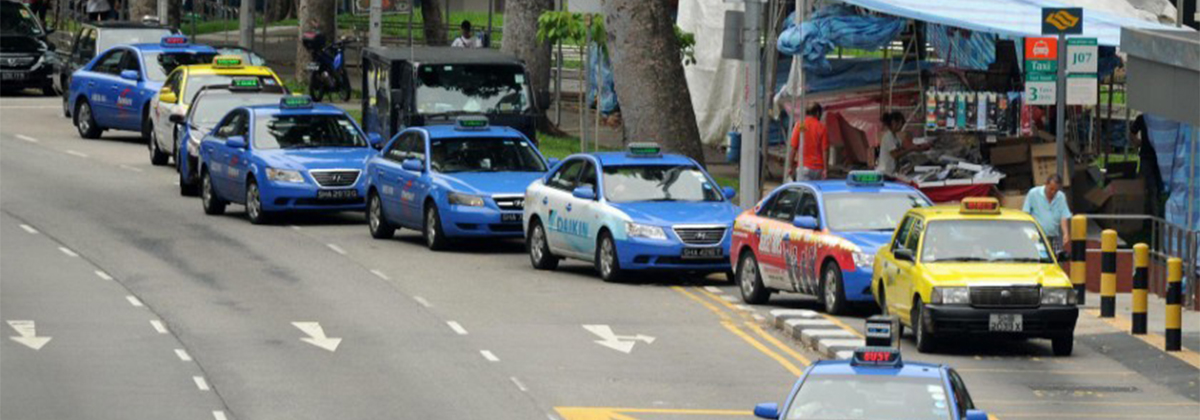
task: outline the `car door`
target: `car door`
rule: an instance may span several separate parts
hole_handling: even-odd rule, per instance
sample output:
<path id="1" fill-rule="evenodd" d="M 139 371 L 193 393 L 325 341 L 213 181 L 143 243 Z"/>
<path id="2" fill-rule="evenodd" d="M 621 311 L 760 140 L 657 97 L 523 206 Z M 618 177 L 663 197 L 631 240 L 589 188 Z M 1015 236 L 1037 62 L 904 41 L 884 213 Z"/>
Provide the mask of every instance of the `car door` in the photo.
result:
<path id="1" fill-rule="evenodd" d="M 802 194 L 801 190 L 797 187 L 792 187 L 779 192 L 773 199 L 758 227 L 759 242 L 756 251 L 761 275 L 766 286 L 773 289 L 786 290 L 792 291 L 794 287 L 788 276 L 787 267 L 794 257 L 785 254 L 785 236 L 789 236 L 794 227 L 791 222 Z"/>
<path id="2" fill-rule="evenodd" d="M 208 164 L 209 175 L 215 191 L 220 197 L 228 200 L 232 195 L 232 187 L 230 186 L 229 167 L 230 154 L 225 143 L 226 139 L 234 135 L 241 116 L 240 111 L 234 111 L 227 115 L 216 127 L 210 136 L 201 145 L 202 153 Z"/>
<path id="3" fill-rule="evenodd" d="M 415 227 L 423 226 L 424 220 L 424 199 L 429 189 L 429 176 L 430 166 L 428 161 L 427 142 L 423 131 L 413 130 L 402 134 L 406 137 L 405 146 L 406 159 L 415 159 L 421 162 L 421 170 L 412 171 L 401 168 L 398 172 L 398 185 L 401 202 L 402 216 L 400 220 L 405 225 Z"/>
<path id="4" fill-rule="evenodd" d="M 411 200 L 410 192 L 404 191 L 400 182 L 403 170 L 402 165 L 414 140 L 412 133 L 402 133 L 382 151 L 379 159 L 375 159 L 376 164 L 370 169 L 375 172 L 369 175 L 374 179 L 383 208 L 383 213 L 386 220 L 405 225 L 413 219 L 407 215 L 410 209 L 405 202 L 406 198 Z"/>
<path id="5" fill-rule="evenodd" d="M 127 53 L 125 49 L 111 49 L 99 59 L 84 79 L 80 81 L 83 91 L 87 93 L 87 99 L 93 110 L 93 117 L 98 125 L 102 127 L 119 127 L 120 123 L 116 105 L 116 80 L 122 67 L 122 63 Z"/>
<path id="6" fill-rule="evenodd" d="M 602 205 L 598 198 L 601 194 L 597 164 L 589 159 L 584 159 L 582 168 L 576 183 L 576 187 L 590 187 L 597 197 L 596 199 L 575 198 L 572 191 L 566 195 L 565 215 L 570 219 L 583 224 L 576 224 L 570 235 L 564 236 L 571 249 L 579 253 L 579 257 L 589 261 L 593 260 L 598 238 L 600 213 Z"/>
<path id="7" fill-rule="evenodd" d="M 226 172 L 228 191 L 232 202 L 244 202 L 250 163 L 253 151 L 252 139 L 249 128 L 252 122 L 250 113 L 243 109 L 234 111 L 231 130 L 227 138 L 238 136 L 242 137 L 246 143 L 246 148 L 239 148 L 225 147 L 227 155 L 226 161 L 227 165 Z"/>
<path id="8" fill-rule="evenodd" d="M 142 125 L 143 110 L 141 106 L 144 102 L 146 94 L 142 88 L 145 82 L 145 77 L 138 53 L 128 49 L 117 76 L 113 81 L 111 90 L 115 91 L 118 127 L 126 130 L 141 131 Z M 130 80 L 120 77 L 120 73 L 126 71 L 134 71 L 138 76 L 137 80 Z"/>
<path id="9" fill-rule="evenodd" d="M 896 250 L 906 249 L 908 237 L 917 218 L 910 215 L 900 222 L 899 227 L 890 244 L 881 266 L 883 272 L 881 273 L 887 309 L 889 313 L 895 314 L 901 318 L 907 319 L 908 315 L 906 311 L 911 306 L 911 302 L 906 302 L 902 291 L 903 287 L 901 283 L 914 263 L 901 260 L 895 257 Z"/>
<path id="10" fill-rule="evenodd" d="M 160 149 L 169 151 L 173 154 L 177 153 L 175 142 L 176 124 L 170 122 L 170 115 L 175 111 L 176 107 L 175 103 L 163 103 L 160 99 L 156 91 L 152 100 L 152 107 L 151 111 L 155 123 L 153 129 L 158 140 Z M 175 69 L 168 77 L 160 90 L 168 90 L 172 92 L 177 92 L 184 72 L 184 69 Z"/>
<path id="11" fill-rule="evenodd" d="M 790 220 L 786 222 L 789 231 L 782 240 L 784 247 L 784 260 L 787 271 L 787 279 L 790 283 L 792 290 L 806 294 L 815 295 L 819 293 L 818 282 L 820 269 L 818 260 L 821 242 L 818 237 L 823 235 L 820 224 L 821 218 L 816 193 L 807 187 L 799 187 L 800 197 L 793 217 L 807 216 L 813 218 L 819 223 L 815 230 L 809 230 L 795 227 Z"/>
<path id="12" fill-rule="evenodd" d="M 559 228 L 566 225 L 558 223 L 565 213 L 574 189 L 577 185 L 580 172 L 584 169 L 586 162 L 580 156 L 561 163 L 559 169 L 548 179 L 542 200 L 543 207 L 547 209 L 545 224 L 548 245 L 553 253 L 574 256 L 579 255 L 578 250 L 571 249 L 567 237 L 567 233 Z"/>

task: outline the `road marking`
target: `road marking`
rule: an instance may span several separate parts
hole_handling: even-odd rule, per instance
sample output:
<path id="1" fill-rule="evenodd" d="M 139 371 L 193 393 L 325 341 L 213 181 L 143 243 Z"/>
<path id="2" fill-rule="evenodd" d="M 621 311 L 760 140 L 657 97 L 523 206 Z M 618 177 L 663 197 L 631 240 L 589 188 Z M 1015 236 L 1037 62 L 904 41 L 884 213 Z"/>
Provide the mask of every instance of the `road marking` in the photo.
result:
<path id="1" fill-rule="evenodd" d="M 745 325 L 750 329 L 777 348 L 778 348 L 806 366 L 811 364 L 810 360 L 765 331 L 759 326 L 751 322 L 746 322 Z"/>
<path id="2" fill-rule="evenodd" d="M 136 297 L 132 295 L 127 295 L 126 298 L 127 300 L 132 306 L 137 307 L 144 307 L 144 304 Z"/>
<path id="3" fill-rule="evenodd" d="M 1095 413 L 1068 413 L 1054 412 L 1052 413 L 1008 413 L 1004 414 L 1004 419 L 1015 418 L 1078 418 L 1093 419 L 1100 418 L 1123 419 L 1195 419 L 1195 415 L 1159 415 L 1142 413 L 1134 414 L 1117 414 Z"/>
<path id="4" fill-rule="evenodd" d="M 20 134 L 16 134 L 15 137 L 21 140 L 32 143 L 38 143 L 39 141 L 38 139 L 28 136 Z"/>
<path id="5" fill-rule="evenodd" d="M 675 415 L 720 416 L 733 416 L 746 417 L 754 415 L 751 411 L 737 410 L 691 409 L 670 409 L 656 408 L 650 409 L 607 407 L 555 407 L 554 410 L 565 420 L 591 420 L 596 419 L 635 420 L 627 414 L 652 414 Z"/>
<path id="6" fill-rule="evenodd" d="M 79 257 L 79 254 L 68 248 L 60 246 L 58 248 L 60 251 L 68 256 L 73 257 Z"/>
<path id="7" fill-rule="evenodd" d="M 482 356 L 486 359 L 491 362 L 498 362 L 499 358 L 492 353 L 491 351 L 487 350 L 481 350 L 480 352 Z"/>
<path id="8" fill-rule="evenodd" d="M 39 350 L 49 342 L 53 337 L 45 336 L 40 337 L 36 335 L 36 326 L 34 321 L 30 320 L 11 320 L 7 321 L 8 325 L 16 331 L 18 335 L 8 337 L 12 340 L 28 347 L 36 351 Z"/>
<path id="9" fill-rule="evenodd" d="M 975 400 L 975 403 L 987 406 L 1002 405 L 1020 406 L 1025 405 L 1060 405 L 1058 404 L 1077 406 L 1152 406 L 1177 407 L 1200 406 L 1200 403 L 1192 402 L 1120 402 L 1098 401 L 1073 401 L 1069 402 L 1046 400 Z"/>
<path id="10" fill-rule="evenodd" d="M 110 275 L 103 271 L 99 270 L 95 270 L 94 272 L 97 276 L 103 280 L 110 281 L 114 280 L 113 279 Z"/>
<path id="11" fill-rule="evenodd" d="M 293 224 L 294 225 L 289 225 L 290 228 L 297 231 L 301 230 L 301 227 Z"/>
<path id="12" fill-rule="evenodd" d="M 140 173 L 144 171 L 142 169 L 127 165 L 123 164 L 118 166 L 120 167 L 120 168 L 131 171 Z"/>
<path id="13" fill-rule="evenodd" d="M 754 309 L 748 305 L 744 304 L 737 304 L 733 306 L 739 310 L 746 312 L 754 312 Z"/>
<path id="14" fill-rule="evenodd" d="M 329 248 L 335 252 L 341 255 L 347 255 L 347 252 L 343 249 L 336 245 L 328 242 L 327 247 Z"/>
<path id="15" fill-rule="evenodd" d="M 823 317 L 829 320 L 838 326 L 845 330 L 850 332 L 854 335 L 860 338 L 865 338 L 862 333 L 861 333 L 852 327 L 846 324 L 839 319 L 833 316 L 823 313 L 818 313 Z"/>
<path id="16" fill-rule="evenodd" d="M 765 318 L 762 314 L 755 313 L 751 315 L 756 321 L 761 322 L 765 322 L 766 320 L 766 316 Z"/>
<path id="17" fill-rule="evenodd" d="M 594 343 L 604 346 L 623 353 L 630 354 L 637 342 L 641 341 L 651 345 L 657 338 L 650 336 L 641 334 L 631 335 L 617 335 L 609 325 L 597 324 L 595 325 L 581 325 L 584 329 L 600 337 L 602 340 L 593 340 Z"/>
<path id="18" fill-rule="evenodd" d="M 1154 347 L 1182 361 L 1195 367 L 1200 368 L 1200 353 L 1184 348 L 1179 351 L 1171 351 L 1169 352 L 1165 350 L 1165 337 L 1157 332 L 1150 332 L 1150 334 L 1134 335 L 1133 336 Z M 1098 310 L 1094 309 L 1085 309 L 1086 312 L 1115 328 L 1128 334 L 1131 329 L 1131 325 L 1130 321 L 1123 317 L 1119 316 L 1112 318 L 1101 318 Z"/>
<path id="19" fill-rule="evenodd" d="M 308 343 L 331 352 L 335 352 L 343 338 L 333 338 L 327 337 L 321 325 L 317 322 L 292 322 L 292 325 L 304 332 L 309 337 L 300 338 L 301 341 Z"/>
<path id="20" fill-rule="evenodd" d="M 704 289 L 712 293 L 718 294 L 723 293 L 723 290 L 714 286 L 705 286 Z"/>
<path id="21" fill-rule="evenodd" d="M 227 420 L 227 418 L 224 412 L 222 411 L 214 411 L 212 412 L 214 419 L 215 420 Z"/>
<path id="22" fill-rule="evenodd" d="M 28 233 L 31 234 L 38 234 L 39 232 L 34 228 L 26 224 L 20 224 L 19 226 Z"/>
<path id="23" fill-rule="evenodd" d="M 168 331 L 163 323 L 159 320 L 150 320 L 150 323 L 155 330 L 160 334 L 167 334 Z"/>
<path id="24" fill-rule="evenodd" d="M 458 322 L 452 321 L 447 321 L 448 326 L 453 330 L 459 335 L 467 335 L 468 333 Z"/>
<path id="25" fill-rule="evenodd" d="M 748 343 L 752 346 L 778 363 L 794 375 L 799 376 L 803 373 L 803 369 L 799 368 L 789 360 L 766 346 L 743 331 L 736 325 L 732 322 L 724 320 L 720 323 L 727 329 Z"/>
<path id="26" fill-rule="evenodd" d="M 210 388 L 204 377 L 200 376 L 193 376 L 193 380 L 199 390 L 204 391 L 209 391 Z"/>
<path id="27" fill-rule="evenodd" d="M 726 301 L 731 303 L 735 303 L 738 302 L 738 298 L 728 295 L 720 295 L 720 298 Z"/>
<path id="28" fill-rule="evenodd" d="M 384 280 L 392 280 L 390 279 L 391 278 L 381 271 L 377 269 L 371 269 L 370 272 L 376 276 Z"/>
<path id="29" fill-rule="evenodd" d="M 737 310 L 733 303 L 734 301 L 731 296 L 725 295 L 718 296 L 700 288 L 694 288 L 699 295 L 695 298 L 704 301 L 703 297 L 707 297 L 716 303 L 734 312 L 743 317 L 748 316 L 745 314 L 737 311 Z M 724 314 L 724 312 L 710 305 L 709 304 L 710 310 L 714 310 Z"/>
<path id="30" fill-rule="evenodd" d="M 671 286 L 672 289 L 697 302 L 716 314 L 723 320 L 729 319 L 728 315 L 717 307 L 710 303 L 679 286 Z"/>
<path id="31" fill-rule="evenodd" d="M 193 360 L 189 354 L 183 349 L 175 349 L 174 351 L 177 356 L 180 360 L 185 362 L 189 362 Z"/>
<path id="32" fill-rule="evenodd" d="M 517 377 L 513 376 L 514 377 L 510 377 L 510 379 L 519 390 L 523 392 L 528 392 L 528 389 Z"/>
<path id="33" fill-rule="evenodd" d="M 420 296 L 414 296 L 413 299 L 423 306 L 428 308 L 433 306 L 429 301 L 424 298 Z"/>
<path id="34" fill-rule="evenodd" d="M 83 158 L 87 158 L 89 156 L 86 154 L 73 150 L 66 150 L 65 153 L 79 157 Z"/>

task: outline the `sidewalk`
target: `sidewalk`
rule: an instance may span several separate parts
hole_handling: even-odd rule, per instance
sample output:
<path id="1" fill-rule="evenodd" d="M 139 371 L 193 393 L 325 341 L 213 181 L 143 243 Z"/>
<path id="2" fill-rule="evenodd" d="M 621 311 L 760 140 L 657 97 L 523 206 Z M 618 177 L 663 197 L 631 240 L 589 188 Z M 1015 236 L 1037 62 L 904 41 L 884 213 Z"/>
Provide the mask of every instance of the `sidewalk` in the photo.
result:
<path id="1" fill-rule="evenodd" d="M 1132 317 L 1132 295 L 1128 293 L 1117 293 L 1116 298 L 1116 318 L 1109 319 L 1099 318 L 1100 310 L 1100 294 L 1089 292 L 1087 296 L 1087 305 L 1081 307 L 1081 317 L 1092 317 L 1105 322 L 1126 333 L 1130 332 L 1130 324 Z M 1161 349 L 1165 327 L 1165 300 L 1150 293 L 1147 302 L 1147 335 L 1137 337 Z M 1185 308 L 1182 313 L 1182 345 L 1184 349 L 1192 352 L 1196 362 L 1195 366 L 1200 367 L 1200 356 L 1195 355 L 1200 352 L 1200 313 Z"/>

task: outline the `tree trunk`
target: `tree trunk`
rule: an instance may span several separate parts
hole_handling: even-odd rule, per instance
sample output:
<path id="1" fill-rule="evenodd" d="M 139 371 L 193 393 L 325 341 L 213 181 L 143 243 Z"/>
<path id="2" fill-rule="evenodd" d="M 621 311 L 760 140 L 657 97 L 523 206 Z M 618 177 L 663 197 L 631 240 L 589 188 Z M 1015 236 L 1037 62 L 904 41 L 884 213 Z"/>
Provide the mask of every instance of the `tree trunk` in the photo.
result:
<path id="1" fill-rule="evenodd" d="M 306 69 L 307 65 L 312 59 L 301 40 L 305 32 L 317 32 L 325 35 L 327 42 L 332 42 L 336 39 L 335 6 L 335 0 L 299 0 L 298 11 L 298 19 L 299 23 L 297 49 L 297 61 L 294 75 L 297 81 L 307 82 L 307 74 Z"/>
<path id="2" fill-rule="evenodd" d="M 704 165 L 704 156 L 694 112 L 683 71 L 679 48 L 666 0 L 605 0 L 604 7 L 608 49 L 612 63 L 615 87 L 622 111 L 624 136 L 625 141 L 655 141 L 663 145 L 667 150 L 689 156 Z"/>
<path id="3" fill-rule="evenodd" d="M 182 25 L 182 17 L 183 11 L 182 2 L 178 1 L 167 1 L 167 23 L 169 26 L 183 30 Z"/>
<path id="4" fill-rule="evenodd" d="M 249 49 L 253 49 L 254 45 L 254 37 L 255 15 L 254 0 L 241 0 L 239 15 L 239 46 Z"/>
<path id="5" fill-rule="evenodd" d="M 444 21 L 440 4 L 441 0 L 420 0 L 420 4 L 423 21 L 423 31 L 426 45 L 435 46 L 444 46 L 449 45 L 446 23 Z"/>
<path id="6" fill-rule="evenodd" d="M 129 20 L 136 21 L 141 21 L 144 16 L 157 16 L 157 0 L 127 0 L 129 5 Z"/>
<path id="7" fill-rule="evenodd" d="M 504 41 L 501 46 L 501 51 L 514 55 L 524 60 L 530 81 L 530 87 L 535 97 L 539 118 L 538 125 L 540 131 L 559 132 L 544 112 L 550 106 L 551 56 L 551 43 L 537 41 L 538 19 L 542 13 L 553 9 L 555 0 L 527 0 L 506 2 L 504 10 L 505 18 L 503 29 Z"/>
<path id="8" fill-rule="evenodd" d="M 295 0 L 267 0 L 271 2 L 268 8 L 269 16 L 269 21 L 275 22 L 295 16 L 296 2 Z"/>

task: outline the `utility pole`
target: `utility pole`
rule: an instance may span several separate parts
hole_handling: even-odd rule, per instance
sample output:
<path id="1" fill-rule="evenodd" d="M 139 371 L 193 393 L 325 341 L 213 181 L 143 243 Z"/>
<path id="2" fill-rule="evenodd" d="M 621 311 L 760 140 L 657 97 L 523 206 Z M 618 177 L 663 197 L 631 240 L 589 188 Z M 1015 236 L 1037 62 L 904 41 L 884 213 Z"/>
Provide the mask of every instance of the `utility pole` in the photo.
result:
<path id="1" fill-rule="evenodd" d="M 254 27 L 255 23 L 254 0 L 241 0 L 239 18 L 239 46 L 249 49 L 253 49 L 254 45 Z"/>
<path id="2" fill-rule="evenodd" d="M 368 45 L 372 48 L 377 48 L 381 47 L 381 33 L 382 11 L 382 0 L 370 0 L 369 13 L 369 40 Z"/>
<path id="3" fill-rule="evenodd" d="M 746 79 L 743 87 L 744 107 L 742 114 L 742 137 L 739 181 L 741 188 L 739 192 L 739 205 L 743 208 L 752 208 L 757 202 L 761 194 L 760 175 L 761 167 L 760 104 L 759 100 L 760 50 L 759 40 L 762 5 L 759 0 L 745 0 L 744 5 L 742 38 L 744 70 Z"/>

